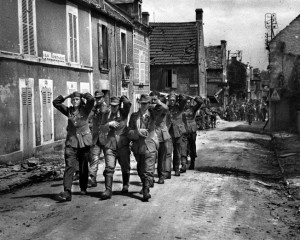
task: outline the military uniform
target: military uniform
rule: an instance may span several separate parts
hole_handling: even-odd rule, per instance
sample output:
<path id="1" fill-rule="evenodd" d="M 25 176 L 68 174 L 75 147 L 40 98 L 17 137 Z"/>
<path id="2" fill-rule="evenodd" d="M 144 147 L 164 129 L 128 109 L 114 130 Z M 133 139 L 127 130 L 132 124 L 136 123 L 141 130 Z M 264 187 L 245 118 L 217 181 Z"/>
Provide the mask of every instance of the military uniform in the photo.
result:
<path id="1" fill-rule="evenodd" d="M 197 97 L 193 100 L 197 103 L 193 106 L 191 106 L 185 109 L 184 114 L 186 121 L 186 125 L 187 133 L 186 131 L 187 144 L 187 148 L 188 154 L 186 155 L 190 155 L 191 160 L 190 169 L 194 169 L 195 158 L 197 157 L 196 152 L 196 143 L 197 129 L 197 125 L 195 120 L 196 114 L 200 107 L 203 102 L 203 100 L 199 97 Z M 182 167 L 181 172 L 185 172 L 186 168 L 186 159 L 184 159 L 182 163 L 181 161 Z"/>
<path id="2" fill-rule="evenodd" d="M 89 115 L 94 105 L 94 99 L 92 95 L 88 93 L 82 94 L 74 91 L 73 96 L 82 98 L 86 99 L 86 103 L 81 103 L 77 112 L 73 107 L 68 107 L 63 104 L 65 98 L 61 95 L 52 101 L 55 108 L 68 117 L 67 135 L 65 143 L 65 169 L 63 183 L 65 192 L 69 193 L 67 200 L 71 200 L 71 191 L 73 179 L 74 174 L 76 170 L 76 162 L 79 161 L 79 184 L 81 189 L 83 193 L 87 190 L 88 174 L 88 163 L 90 147 L 92 144 L 92 135 L 89 127 L 88 120 Z"/>
<path id="3" fill-rule="evenodd" d="M 163 111 L 157 111 L 162 106 L 158 104 L 158 105 L 153 108 L 150 108 L 143 113 L 139 109 L 139 111 L 132 114 L 130 118 L 128 136 L 131 141 L 132 139 L 132 145 L 131 149 L 134 154 L 135 158 L 137 162 L 137 171 L 143 185 L 143 199 L 148 200 L 151 196 L 149 193 L 149 187 L 153 184 L 154 178 L 155 163 L 157 156 L 157 154 L 159 143 L 156 131 L 156 124 L 158 120 L 161 116 Z M 147 95 L 143 94 L 140 99 L 140 103 L 149 104 L 151 98 Z M 138 132 L 142 129 L 147 131 L 149 133 L 145 136 L 143 136 Z"/>
<path id="4" fill-rule="evenodd" d="M 173 106 L 169 105 L 169 122 L 168 124 L 169 128 L 169 132 L 171 136 L 173 145 L 173 169 L 175 172 L 175 176 L 180 176 L 179 168 L 180 164 L 180 161 L 182 157 L 186 159 L 187 149 L 187 143 L 183 136 L 186 132 L 185 123 L 184 125 L 183 118 L 183 114 L 185 105 L 187 101 L 187 100 L 183 95 L 179 95 L 178 103 Z M 173 99 L 177 99 L 175 95 L 171 94 L 169 97 L 169 101 Z"/>
<path id="5" fill-rule="evenodd" d="M 167 117 L 168 113 L 168 106 L 164 103 L 161 101 L 159 101 L 158 104 L 150 106 L 151 107 L 152 111 L 156 117 L 155 124 L 155 131 L 157 135 L 159 143 L 158 155 L 157 160 L 157 169 L 158 177 L 159 179 L 157 183 L 162 184 L 164 183 L 164 179 L 168 179 L 171 178 L 172 151 L 172 145 L 171 136 L 170 136 L 166 122 Z"/>
<path id="6" fill-rule="evenodd" d="M 252 123 L 255 112 L 255 110 L 252 104 L 250 103 L 249 102 L 246 106 L 246 109 L 245 109 L 247 117 L 247 120 L 250 126 Z"/>
<path id="7" fill-rule="evenodd" d="M 102 121 L 103 113 L 108 110 L 107 109 L 107 105 L 104 101 L 99 104 L 96 104 L 93 109 L 90 115 L 91 125 L 90 127 L 92 131 L 93 143 L 90 153 L 91 154 L 89 164 L 89 175 L 91 178 L 91 182 L 88 187 L 96 187 L 97 183 L 96 178 L 97 178 L 98 166 L 100 162 L 100 158 L 101 150 L 104 154 L 105 139 L 105 135 L 104 132 L 100 131 L 100 125 Z M 102 98 L 104 95 L 98 91 L 96 91 L 95 94 L 95 99 Z"/>
<path id="8" fill-rule="evenodd" d="M 117 159 L 121 167 L 123 182 L 123 187 L 122 191 L 127 192 L 128 190 L 130 174 L 130 157 L 129 140 L 127 136 L 128 128 L 127 124 L 129 111 L 130 113 L 131 103 L 125 95 L 120 98 L 116 97 L 112 97 L 110 104 L 114 106 L 119 105 L 119 109 L 117 113 L 113 113 L 111 109 L 107 109 L 103 114 L 102 121 L 99 127 L 101 132 L 104 134 L 105 150 L 105 169 L 103 174 L 105 178 L 105 183 L 106 191 L 102 194 L 102 198 L 105 199 L 110 198 L 112 194 L 112 186 L 113 176 L 115 169 Z M 118 123 L 118 127 L 110 127 L 109 122 L 114 121 Z"/>

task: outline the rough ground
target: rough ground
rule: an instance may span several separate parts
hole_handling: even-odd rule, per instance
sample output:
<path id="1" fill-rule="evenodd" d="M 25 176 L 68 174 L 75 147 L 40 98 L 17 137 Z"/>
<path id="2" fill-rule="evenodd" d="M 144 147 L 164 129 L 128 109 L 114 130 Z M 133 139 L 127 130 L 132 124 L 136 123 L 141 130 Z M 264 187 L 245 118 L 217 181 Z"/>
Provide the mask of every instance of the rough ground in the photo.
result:
<path id="1" fill-rule="evenodd" d="M 151 191 L 152 197 L 148 203 L 142 202 L 139 192 L 141 188 L 140 182 L 137 176 L 134 160 L 131 179 L 130 194 L 121 195 L 121 173 L 119 167 L 114 178 L 114 194 L 112 200 L 100 201 L 99 197 L 104 188 L 102 175 L 103 165 L 99 171 L 99 183 L 97 188 L 91 189 L 88 196 L 78 196 L 78 183 L 74 183 L 74 193 L 72 202 L 66 203 L 56 203 L 55 194 L 62 190 L 61 181 L 44 182 L 20 190 L 13 193 L 2 195 L 0 201 L 0 239 L 131 239 L 135 240 L 146 239 L 253 239 L 300 239 L 299 202 L 290 196 L 281 183 L 280 169 L 273 152 L 270 137 L 261 133 L 256 126 L 248 126 L 241 123 L 220 122 L 216 130 L 200 131 L 197 139 L 198 157 L 195 171 L 190 170 L 179 177 L 173 177 L 163 185 L 156 184 Z"/>

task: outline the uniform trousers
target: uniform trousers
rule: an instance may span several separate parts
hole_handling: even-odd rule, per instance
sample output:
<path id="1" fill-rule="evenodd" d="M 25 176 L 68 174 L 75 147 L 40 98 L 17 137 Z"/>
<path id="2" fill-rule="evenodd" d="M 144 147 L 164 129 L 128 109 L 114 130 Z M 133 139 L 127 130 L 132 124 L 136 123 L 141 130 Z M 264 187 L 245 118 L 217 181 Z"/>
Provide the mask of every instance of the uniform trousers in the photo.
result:
<path id="1" fill-rule="evenodd" d="M 179 171 L 180 162 L 181 158 L 181 149 L 182 139 L 183 135 L 177 138 L 171 135 L 172 139 L 173 151 L 173 170 L 175 171 Z"/>
<path id="2" fill-rule="evenodd" d="M 74 148 L 69 146 L 65 146 L 65 169 L 63 181 L 64 189 L 64 191 L 71 191 L 73 180 L 74 174 L 77 170 L 77 166 L 79 165 L 79 183 L 80 187 L 83 191 L 87 189 L 88 177 L 88 163 L 89 157 L 90 147 L 78 148 Z"/>
<path id="3" fill-rule="evenodd" d="M 167 140 L 159 143 L 158 155 L 157 164 L 157 169 L 158 177 L 165 177 L 171 173 L 172 155 L 173 146 L 171 138 Z"/>
<path id="4" fill-rule="evenodd" d="M 154 173 L 156 157 L 157 157 L 157 151 L 151 152 L 150 152 L 147 150 L 145 150 L 143 154 L 134 154 L 135 158 L 137 162 L 137 171 L 140 178 L 143 183 L 143 184 L 147 183 L 148 187 L 152 185 L 153 185 Z"/>
<path id="5" fill-rule="evenodd" d="M 187 137 L 188 143 L 187 152 L 188 150 L 188 155 L 189 155 L 191 159 L 195 159 L 197 157 L 196 150 L 196 141 L 197 133 L 195 132 L 191 132 L 189 133 L 188 133 Z"/>
<path id="6" fill-rule="evenodd" d="M 184 166 L 187 164 L 187 157 L 188 153 L 187 149 L 188 143 L 188 134 L 186 133 L 181 136 L 180 151 L 180 153 L 181 165 Z"/>
<path id="7" fill-rule="evenodd" d="M 99 141 L 96 141 L 98 142 L 91 147 L 90 156 L 91 154 L 89 161 L 89 175 L 95 177 L 97 176 L 98 168 L 98 166 L 100 162 L 100 155 L 102 150 L 104 153 L 104 145 L 100 145 Z"/>
<path id="8" fill-rule="evenodd" d="M 119 164 L 120 164 L 122 173 L 123 175 L 128 174 L 129 176 L 130 172 L 130 151 L 129 146 L 124 146 L 115 150 L 109 148 L 105 148 L 105 169 L 103 175 L 106 176 L 113 176 L 114 173 L 117 160 L 118 160 Z"/>

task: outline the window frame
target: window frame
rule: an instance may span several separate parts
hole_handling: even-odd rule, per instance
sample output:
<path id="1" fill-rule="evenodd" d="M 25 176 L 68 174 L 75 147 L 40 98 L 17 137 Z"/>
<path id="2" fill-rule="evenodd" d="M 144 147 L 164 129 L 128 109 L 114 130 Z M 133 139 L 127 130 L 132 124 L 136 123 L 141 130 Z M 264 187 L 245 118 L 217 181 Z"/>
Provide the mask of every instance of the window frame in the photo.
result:
<path id="1" fill-rule="evenodd" d="M 172 73 L 173 69 L 166 69 L 165 72 L 165 88 L 167 89 L 171 89 L 172 87 Z M 170 76 L 170 80 L 169 78 Z"/>
<path id="2" fill-rule="evenodd" d="M 121 59 L 120 57 L 121 63 L 122 64 L 127 64 L 127 59 L 128 61 L 127 56 L 128 52 L 127 51 L 127 31 L 124 29 L 120 29 L 120 53 Z M 125 62 L 123 62 L 123 49 L 122 34 L 126 35 L 125 36 Z"/>
<path id="3" fill-rule="evenodd" d="M 145 84 L 146 82 L 146 52 L 141 50 L 139 50 L 139 79 L 138 77 L 139 83 L 141 83 Z M 141 79 L 142 73 L 142 64 L 144 64 L 144 77 L 143 75 L 144 80 L 142 81 L 141 82 L 142 77 Z M 145 61 L 142 61 L 143 60 Z"/>
<path id="4" fill-rule="evenodd" d="M 97 35 L 98 45 L 98 60 L 99 68 L 101 72 L 108 73 L 108 72 L 110 68 L 110 64 L 109 47 L 109 33 L 107 24 L 100 21 L 99 21 L 97 25 L 97 31 L 98 37 Z M 104 35 L 103 32 L 104 28 L 106 31 L 106 37 L 104 40 Z M 105 64 L 104 65 L 105 54 L 106 56 L 107 63 Z M 104 47 L 103 41 L 104 42 L 105 40 L 106 46 L 106 50 Z"/>
<path id="5" fill-rule="evenodd" d="M 79 47 L 80 49 L 79 42 L 79 32 L 78 13 L 78 6 L 67 1 L 66 6 L 66 13 L 67 39 L 67 48 L 68 62 L 73 63 L 80 63 L 80 57 L 79 52 L 80 54 Z M 71 59 L 71 50 L 70 37 L 71 39 L 70 32 L 70 27 L 69 14 L 71 14 L 76 17 L 76 31 L 77 49 L 73 49 L 76 50 L 77 58 L 78 59 Z M 76 58 L 75 56 L 74 54 L 74 58 Z M 73 21 L 73 16 L 72 19 Z M 74 39 L 74 34 L 73 37 Z M 75 54 L 75 51 L 74 52 Z M 76 61 L 73 61 L 74 60 Z"/>
<path id="6" fill-rule="evenodd" d="M 30 51 L 30 41 L 28 41 L 28 45 L 29 53 L 24 53 L 24 49 L 25 43 L 24 45 L 23 22 L 23 2 L 26 1 L 26 5 L 28 6 L 28 2 L 29 0 L 18 0 L 18 5 L 19 25 L 19 38 L 20 54 L 22 54 L 32 56 L 38 56 L 37 39 L 36 17 L 36 0 L 30 0 L 31 1 L 32 1 L 32 18 L 33 24 L 32 22 L 33 32 L 33 42 L 34 40 L 33 46 L 34 50 L 34 54 L 31 54 Z M 27 19 L 28 21 L 28 17 L 27 15 Z"/>

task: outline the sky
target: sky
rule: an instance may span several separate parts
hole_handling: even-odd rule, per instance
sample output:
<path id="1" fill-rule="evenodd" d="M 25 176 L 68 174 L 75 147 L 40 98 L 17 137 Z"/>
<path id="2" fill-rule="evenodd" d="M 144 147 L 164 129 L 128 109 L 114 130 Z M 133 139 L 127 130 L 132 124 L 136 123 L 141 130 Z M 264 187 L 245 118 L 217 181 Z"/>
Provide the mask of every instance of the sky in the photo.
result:
<path id="1" fill-rule="evenodd" d="M 143 0 L 142 9 L 143 12 L 149 12 L 150 16 L 150 22 L 194 22 L 196 17 L 195 9 L 199 8 L 203 8 L 204 36 L 204 42 L 205 46 L 216 45 L 220 45 L 221 40 L 227 40 L 227 49 L 233 53 L 238 50 L 242 50 L 242 62 L 248 63 L 255 68 L 262 70 L 266 70 L 268 65 L 268 52 L 265 48 L 265 34 L 267 30 L 265 27 L 265 13 L 275 13 L 279 29 L 275 29 L 275 35 L 286 26 L 300 14 L 300 0 Z"/>

